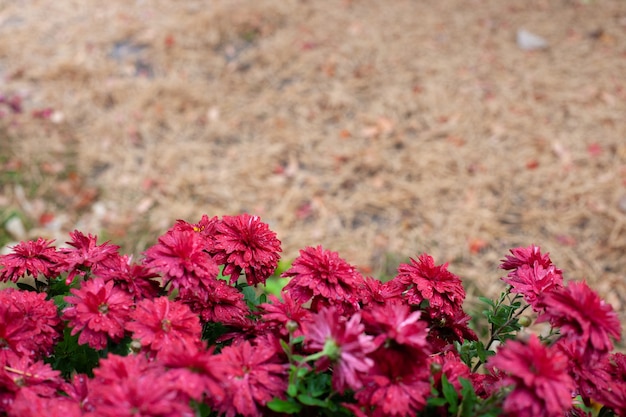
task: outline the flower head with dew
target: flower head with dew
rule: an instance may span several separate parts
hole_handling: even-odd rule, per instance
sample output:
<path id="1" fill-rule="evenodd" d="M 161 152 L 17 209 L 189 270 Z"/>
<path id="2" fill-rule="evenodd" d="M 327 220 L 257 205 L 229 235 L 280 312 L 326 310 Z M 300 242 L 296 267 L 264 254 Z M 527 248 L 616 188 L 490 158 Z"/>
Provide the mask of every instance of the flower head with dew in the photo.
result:
<path id="1" fill-rule="evenodd" d="M 268 225 L 260 220 L 259 216 L 252 216 L 248 214 L 242 214 L 238 216 L 225 216 L 215 225 L 214 243 L 211 253 L 218 264 L 225 265 L 223 272 L 224 276 L 230 276 L 231 283 L 236 281 L 244 270 L 248 285 L 255 285 L 259 283 L 265 283 L 266 279 L 273 274 L 278 264 L 279 254 L 282 250 L 281 243 L 274 232 L 270 230 Z"/>
<path id="2" fill-rule="evenodd" d="M 145 251 L 143 265 L 162 274 L 165 284 L 171 283 L 172 289 L 178 289 L 195 290 L 201 288 L 208 288 L 208 283 L 215 280 L 219 273 L 219 267 L 205 250 L 204 238 L 192 230 L 182 230 L 175 227 L 171 229 L 158 239 L 158 243 Z"/>
<path id="3" fill-rule="evenodd" d="M 57 275 L 57 266 L 62 261 L 62 256 L 52 245 L 53 241 L 39 238 L 35 241 L 30 241 L 22 242 L 12 247 L 12 253 L 4 255 L 0 255 L 0 265 L 2 268 L 0 271 L 0 281 L 5 282 L 9 280 L 16 282 L 24 276 L 29 275 L 36 279 L 41 275 L 48 279 Z"/>
<path id="4" fill-rule="evenodd" d="M 72 295 L 64 298 L 68 305 L 64 310 L 62 318 L 67 321 L 72 330 L 71 335 L 79 333 L 78 344 L 87 344 L 95 349 L 105 349 L 109 338 L 113 341 L 120 341 L 125 333 L 125 325 L 129 318 L 130 309 L 133 302 L 132 297 L 126 292 L 115 286 L 113 281 L 106 282 L 101 278 L 95 278 L 84 282 L 79 289 L 70 289 Z"/>
<path id="5" fill-rule="evenodd" d="M 125 328 L 132 332 L 134 339 L 138 339 L 145 350 L 155 355 L 165 347 L 173 344 L 174 340 L 186 339 L 189 344 L 198 343 L 201 338 L 202 330 L 198 316 L 192 312 L 188 306 L 178 301 L 170 301 L 166 296 L 153 299 L 145 299 L 136 304 L 136 308 L 130 314 L 130 319 Z"/>
<path id="6" fill-rule="evenodd" d="M 300 251 L 299 257 L 294 260 L 290 269 L 283 273 L 282 276 L 291 278 L 283 290 L 290 293 L 294 300 L 299 303 L 304 303 L 313 299 L 312 310 L 316 311 L 323 307 L 334 306 L 340 308 L 353 306 L 358 310 L 359 291 L 363 278 L 354 267 L 339 257 L 338 253 L 325 250 L 321 246 L 314 247 L 308 247 Z"/>
<path id="7" fill-rule="evenodd" d="M 560 328 L 561 334 L 585 360 L 592 361 L 608 354 L 613 348 L 612 339 L 619 340 L 621 336 L 621 325 L 617 313 L 613 310 L 612 306 L 599 297 L 584 281 L 578 282 L 571 281 L 565 287 L 545 294 L 540 300 L 540 306 L 545 312 L 538 317 L 537 322 L 548 322 L 554 327 Z"/>
<path id="8" fill-rule="evenodd" d="M 500 381 L 502 386 L 512 386 L 511 390 L 506 397 L 503 404 L 504 412 L 511 416 L 526 417 L 544 416 L 549 417 L 561 417 L 566 411 L 572 407 L 572 393 L 574 389 L 574 383 L 568 373 L 568 358 L 557 349 L 544 346 L 536 335 L 531 335 L 527 342 L 510 340 L 498 350 L 497 354 L 489 359 L 487 364 L 489 368 L 495 368 L 505 374 Z"/>
<path id="9" fill-rule="evenodd" d="M 357 390 L 363 386 L 361 378 L 370 370 L 374 363 L 367 355 L 376 349 L 377 345 L 373 336 L 364 333 L 365 328 L 361 321 L 360 313 L 353 314 L 349 319 L 339 314 L 335 307 L 323 308 L 312 317 L 311 321 L 306 323 L 303 331 L 305 338 L 305 346 L 309 352 L 313 352 L 315 358 L 320 357 L 315 364 L 319 371 L 332 366 L 333 370 L 332 387 L 342 394 L 347 389 Z"/>

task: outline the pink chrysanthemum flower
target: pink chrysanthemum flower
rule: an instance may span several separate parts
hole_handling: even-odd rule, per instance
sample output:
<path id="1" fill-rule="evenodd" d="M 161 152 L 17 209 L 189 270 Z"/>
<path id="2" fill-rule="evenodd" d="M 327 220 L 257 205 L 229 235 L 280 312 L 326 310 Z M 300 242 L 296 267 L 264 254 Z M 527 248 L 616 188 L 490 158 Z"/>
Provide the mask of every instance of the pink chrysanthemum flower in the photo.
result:
<path id="1" fill-rule="evenodd" d="M 53 241 L 39 238 L 35 241 L 30 241 L 22 242 L 12 247 L 13 252 L 5 255 L 0 255 L 0 281 L 5 282 L 9 280 L 16 282 L 27 274 L 37 279 L 38 275 L 42 275 L 48 279 L 57 275 L 57 266 L 61 261 L 62 257 L 52 245 Z"/>
<path id="2" fill-rule="evenodd" d="M 464 340 L 474 341 L 479 339 L 473 330 L 469 328 L 470 316 L 462 310 L 457 311 L 454 316 L 443 316 L 431 309 L 427 309 L 421 317 L 428 323 L 429 329 L 429 333 L 428 340 L 431 346 L 433 352 L 442 352 L 450 349 L 454 349 L 454 342 L 463 343 Z"/>
<path id="3" fill-rule="evenodd" d="M 535 263 L 546 269 L 553 265 L 548 253 L 542 254 L 539 247 L 534 245 L 527 247 L 520 247 L 512 249 L 510 251 L 512 255 L 506 255 L 506 259 L 502 261 L 500 268 L 506 270 L 514 270 L 519 268 L 524 265 L 531 267 L 534 267 Z M 562 275 L 562 271 L 555 268 L 554 273 Z"/>
<path id="4" fill-rule="evenodd" d="M 535 264 L 531 266 L 524 264 L 519 267 L 510 273 L 502 280 L 513 287 L 511 292 L 521 294 L 526 302 L 536 311 L 539 311 L 538 302 L 539 297 L 547 293 L 561 288 L 563 284 L 563 276 L 559 273 L 555 267 L 551 265 L 547 267 L 542 266 L 539 262 L 535 262 Z"/>
<path id="5" fill-rule="evenodd" d="M 266 223 L 261 222 L 258 216 L 252 216 L 248 214 L 242 214 L 238 216 L 224 216 L 221 221 L 216 224 L 214 238 L 214 245 L 211 252 L 217 263 L 225 265 L 223 274 L 230 277 L 231 284 L 237 281 L 242 271 L 245 272 L 248 285 L 255 285 L 259 283 L 265 283 L 266 279 L 273 274 L 280 258 L 279 254 L 282 250 L 275 233 L 271 231 Z"/>
<path id="6" fill-rule="evenodd" d="M 411 312 L 409 307 L 405 305 L 392 304 L 388 306 L 378 306 L 368 309 L 362 311 L 363 321 L 366 327 L 367 332 L 380 338 L 387 343 L 393 343 L 398 346 L 402 346 L 407 348 L 412 352 L 411 356 L 427 355 L 429 352 L 429 346 L 427 340 L 428 333 L 427 322 L 420 320 L 421 311 Z"/>
<path id="7" fill-rule="evenodd" d="M 86 236 L 80 231 L 76 230 L 69 234 L 73 241 L 65 242 L 73 248 L 64 248 L 59 250 L 63 257 L 63 262 L 59 269 L 69 273 L 66 280 L 67 286 L 71 283 L 76 275 L 84 275 L 87 270 L 95 272 L 100 264 L 118 255 L 119 246 L 106 242 L 97 246 L 97 237 L 90 234 Z"/>
<path id="8" fill-rule="evenodd" d="M 219 273 L 219 267 L 205 250 L 204 239 L 198 234 L 192 231 L 173 228 L 158 239 L 158 244 L 151 247 L 144 252 L 145 258 L 143 264 L 147 267 L 162 273 L 166 284 L 171 282 L 172 288 L 193 290 L 201 287 L 206 288 L 209 282 L 214 281 Z"/>
<path id="9" fill-rule="evenodd" d="M 10 288 L 0 291 L 0 319 L 0 340 L 3 340 L 6 347 L 21 355 L 25 355 L 35 359 L 51 354 L 54 346 L 61 336 L 60 321 L 55 304 L 52 300 L 46 300 L 46 294 L 27 291 L 21 291 Z"/>
<path id="10" fill-rule="evenodd" d="M 300 251 L 300 256 L 294 260 L 291 268 L 282 274 L 282 277 L 292 277 L 282 292 L 289 292 L 295 301 L 299 303 L 304 303 L 312 299 L 316 307 L 311 309 L 317 311 L 322 307 L 334 305 L 340 308 L 343 303 L 358 309 L 359 291 L 363 278 L 354 267 L 339 257 L 338 253 L 326 250 L 319 246 L 315 248 L 308 247 Z"/>
<path id="11" fill-rule="evenodd" d="M 572 393 L 574 389 L 574 383 L 567 371 L 568 367 L 567 357 L 557 349 L 545 347 L 535 335 L 531 335 L 527 343 L 515 341 L 508 341 L 488 362 L 489 368 L 495 368 L 507 374 L 501 380 L 502 385 L 512 385 L 513 389 L 504 400 L 503 409 L 507 415 L 522 417 L 534 417 L 538 416 L 555 417 L 561 417 L 566 411 L 572 407 Z"/>
<path id="12" fill-rule="evenodd" d="M 53 397 L 61 384 L 60 372 L 52 369 L 49 364 L 46 364 L 41 361 L 34 362 L 29 358 L 25 356 L 21 357 L 11 353 L 0 357 L 0 396 L 0 411 L 6 412 L 10 410 L 13 402 L 18 392 L 22 390 L 28 390 L 37 395 L 43 397 Z"/>
<path id="13" fill-rule="evenodd" d="M 189 343 L 184 338 L 166 347 L 159 354 L 159 361 L 169 369 L 169 373 L 179 390 L 196 401 L 201 402 L 205 396 L 215 403 L 225 402 L 225 396 L 233 394 L 226 392 L 221 380 L 225 377 L 226 366 L 214 353 L 214 346 L 208 349 L 203 343 Z"/>
<path id="14" fill-rule="evenodd" d="M 265 404 L 274 398 L 284 398 L 287 387 L 287 365 L 277 362 L 276 353 L 272 345 L 264 345 L 258 344 L 253 346 L 250 342 L 245 341 L 237 345 L 225 347 L 220 354 L 216 355 L 215 360 L 225 366 L 220 383 L 228 392 L 237 394 L 225 396 L 221 402 L 213 401 L 209 398 L 208 403 L 219 412 L 229 417 L 240 415 L 247 417 L 262 417 Z"/>
<path id="15" fill-rule="evenodd" d="M 603 390 L 598 390 L 597 395 L 594 399 L 608 407 L 616 413 L 616 415 L 622 416 L 626 415 L 626 355 L 622 353 L 615 353 L 610 356 L 607 368 L 610 378 L 607 384 L 607 388 Z"/>
<path id="16" fill-rule="evenodd" d="M 357 416 L 396 417 L 416 416 L 425 407 L 427 399 L 431 391 L 429 363 L 425 355 L 417 360 L 412 360 L 399 350 L 382 345 L 370 355 L 374 363 L 372 369 L 363 377 L 364 385 L 355 395 L 358 405 L 348 406 Z"/>
<path id="17" fill-rule="evenodd" d="M 564 338 L 578 349 L 579 354 L 590 360 L 595 360 L 607 354 L 613 349 L 611 338 L 618 340 L 621 338 L 621 326 L 618 316 L 611 306 L 602 299 L 584 282 L 569 282 L 566 287 L 547 293 L 540 301 L 540 307 L 544 308 L 544 313 L 538 317 L 537 323 L 549 321 L 553 327 L 559 327 Z"/>
<path id="18" fill-rule="evenodd" d="M 205 214 L 197 224 L 189 223 L 183 220 L 177 220 L 173 228 L 179 230 L 183 230 L 192 231 L 200 235 L 205 240 L 204 249 L 210 253 L 212 252 L 214 245 L 217 224 L 220 222 L 217 216 L 210 218 Z"/>
<path id="19" fill-rule="evenodd" d="M 180 302 L 170 300 L 166 297 L 160 297 L 155 299 L 144 299 L 138 303 L 135 310 L 130 313 L 131 321 L 126 324 L 126 329 L 132 332 L 133 339 L 138 339 L 143 347 L 154 355 L 166 346 L 172 344 L 174 340 L 185 339 L 191 344 L 200 342 L 202 330 L 198 316 L 191 311 L 188 306 Z"/>
<path id="20" fill-rule="evenodd" d="M 442 376 L 445 375 L 447 379 L 460 394 L 462 387 L 459 379 L 462 378 L 467 380 L 471 380 L 469 367 L 463 362 L 455 352 L 450 351 L 433 356 L 431 360 L 431 364 L 436 364 L 438 371 L 433 373 L 434 383 L 435 387 L 441 392 L 441 384 Z"/>
<path id="21" fill-rule="evenodd" d="M 401 285 L 397 285 L 394 279 L 383 283 L 382 281 L 371 277 L 365 277 L 362 282 L 362 284 L 359 288 L 359 302 L 362 307 L 377 305 L 383 306 L 389 304 L 399 304 L 403 303 L 402 294 L 403 289 Z"/>
<path id="22" fill-rule="evenodd" d="M 270 330 L 275 332 L 275 334 L 285 337 L 290 333 L 295 337 L 302 336 L 302 328 L 304 323 L 311 320 L 312 315 L 311 311 L 305 308 L 300 304 L 295 302 L 289 293 L 285 292 L 283 295 L 284 301 L 281 301 L 273 295 L 268 295 L 271 302 L 258 305 L 261 321 L 260 326 L 262 330 Z"/>
<path id="23" fill-rule="evenodd" d="M 422 254 L 418 260 L 411 259 L 411 264 L 401 264 L 398 269 L 397 281 L 405 286 L 409 304 L 418 305 L 424 300 L 428 300 L 429 304 L 429 309 L 442 315 L 450 316 L 454 316 L 457 311 L 462 310 L 462 306 L 465 295 L 465 291 L 462 285 L 460 278 L 452 273 L 447 268 L 448 264 L 435 266 L 434 260 L 430 255 Z"/>
<path id="24" fill-rule="evenodd" d="M 348 321 L 333 307 L 321 309 L 318 313 L 313 315 L 312 321 L 304 325 L 305 347 L 312 352 L 324 351 L 326 355 L 316 362 L 316 367 L 321 370 L 333 365 L 333 375 L 332 384 L 334 389 L 341 393 L 348 389 L 358 390 L 363 385 L 361 377 L 370 370 L 374 363 L 367 355 L 375 350 L 377 346 L 372 335 L 365 335 L 360 313 L 355 313 Z"/>
<path id="25" fill-rule="evenodd" d="M 101 277 L 106 281 L 114 281 L 116 286 L 126 291 L 137 300 L 156 297 L 160 290 L 160 282 L 155 279 L 159 277 L 159 275 L 143 265 L 132 263 L 132 257 L 125 255 L 112 258 L 101 264 L 95 276 Z"/>
<path id="26" fill-rule="evenodd" d="M 42 397 L 28 389 L 21 389 L 16 395 L 7 416 L 10 417 L 41 416 L 52 417 L 83 417 L 83 412 L 81 409 L 80 404 L 66 397 L 59 396 L 55 397 Z"/>
<path id="27" fill-rule="evenodd" d="M 213 280 L 209 285 L 207 290 L 200 290 L 182 289 L 176 299 L 181 301 L 190 307 L 192 312 L 199 315 L 202 322 L 222 323 L 227 326 L 233 326 L 239 328 L 248 327 L 252 323 L 248 317 L 251 313 L 249 307 L 245 301 L 243 293 L 222 280 Z"/>
<path id="28" fill-rule="evenodd" d="M 177 386 L 176 382 L 167 371 L 156 362 L 149 363 L 143 355 L 131 355 L 123 357 L 111 354 L 105 359 L 101 360 L 98 368 L 94 369 L 94 378 L 89 385 L 89 400 L 94 409 L 92 415 L 102 417 L 131 417 L 135 416 L 158 417 L 191 417 L 195 415 L 189 406 L 189 398 L 181 393 Z"/>
<path id="29" fill-rule="evenodd" d="M 102 278 L 94 278 L 83 283 L 81 288 L 70 290 L 73 295 L 63 298 L 70 305 L 63 310 L 63 319 L 69 321 L 69 325 L 72 329 L 71 335 L 81 332 L 77 343 L 86 344 L 95 349 L 104 349 L 107 345 L 107 337 L 119 342 L 124 336 L 124 330 L 133 300 L 128 293 L 114 286 L 113 280 L 106 283 Z"/>

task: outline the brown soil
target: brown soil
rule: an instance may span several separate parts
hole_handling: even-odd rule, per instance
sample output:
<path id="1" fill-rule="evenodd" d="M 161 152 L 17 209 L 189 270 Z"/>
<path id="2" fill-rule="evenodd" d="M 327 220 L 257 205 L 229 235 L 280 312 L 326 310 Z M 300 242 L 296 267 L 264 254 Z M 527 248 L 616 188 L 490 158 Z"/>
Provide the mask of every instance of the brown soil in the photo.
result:
<path id="1" fill-rule="evenodd" d="M 510 247 L 539 244 L 570 279 L 587 279 L 625 315 L 626 291 L 626 3 L 622 0 L 539 0 L 516 2 L 465 0 L 419 1 L 241 0 L 187 1 L 0 0 L 0 94 L 23 96 L 24 113 L 0 120 L 5 132 L 0 138 L 3 172 L 13 176 L 2 184 L 1 206 L 23 213 L 29 238 L 41 234 L 63 241 L 74 227 L 124 244 L 127 251 L 140 252 L 179 217 L 194 222 L 204 213 L 218 215 L 248 212 L 260 215 L 282 238 L 285 258 L 294 258 L 303 246 L 319 244 L 335 251 L 370 275 L 391 274 L 396 263 L 426 251 L 490 296 L 502 288 L 497 266 Z M 527 51 L 518 46 L 515 33 L 523 28 L 546 39 L 547 49 Z M 54 110 L 48 118 L 32 114 L 47 108 Z"/>

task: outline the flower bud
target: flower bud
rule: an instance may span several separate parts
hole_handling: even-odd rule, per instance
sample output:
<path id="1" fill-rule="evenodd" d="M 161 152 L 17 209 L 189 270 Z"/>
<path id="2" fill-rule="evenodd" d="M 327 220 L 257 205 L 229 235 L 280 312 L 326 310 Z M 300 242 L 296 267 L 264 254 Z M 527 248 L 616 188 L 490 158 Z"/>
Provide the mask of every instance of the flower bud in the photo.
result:
<path id="1" fill-rule="evenodd" d="M 521 316 L 518 320 L 519 325 L 523 327 L 529 327 L 532 323 L 532 321 L 530 317 L 526 316 Z"/>

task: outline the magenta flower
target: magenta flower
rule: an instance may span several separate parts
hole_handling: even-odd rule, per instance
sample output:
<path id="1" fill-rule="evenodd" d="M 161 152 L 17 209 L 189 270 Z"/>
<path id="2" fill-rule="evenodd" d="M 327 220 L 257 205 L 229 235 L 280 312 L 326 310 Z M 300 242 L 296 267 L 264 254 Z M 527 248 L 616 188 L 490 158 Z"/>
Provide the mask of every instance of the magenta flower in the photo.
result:
<path id="1" fill-rule="evenodd" d="M 567 371 L 568 367 L 567 357 L 556 348 L 549 348 L 543 345 L 535 335 L 531 335 L 527 343 L 516 341 L 509 341 L 498 350 L 497 354 L 489 359 L 488 364 L 489 368 L 496 368 L 506 374 L 500 382 L 504 385 L 512 385 L 513 389 L 505 398 L 503 408 L 507 415 L 522 417 L 544 416 L 549 417 L 561 417 L 572 405 L 572 393 L 574 389 L 574 383 Z"/>
<path id="2" fill-rule="evenodd" d="M 613 410 L 617 415 L 622 416 L 626 415 L 626 355 L 622 353 L 615 353 L 610 356 L 607 370 L 610 376 L 606 389 L 602 390 L 598 390 L 596 400 Z"/>
<path id="3" fill-rule="evenodd" d="M 219 273 L 219 267 L 205 250 L 205 239 L 193 231 L 173 228 L 158 239 L 158 244 L 151 247 L 144 252 L 145 258 L 143 264 L 147 267 L 162 273 L 165 283 L 171 282 L 172 288 L 192 290 L 199 288 L 206 288 L 209 282 L 214 281 Z"/>
<path id="4" fill-rule="evenodd" d="M 399 416 L 416 416 L 425 406 L 431 391 L 429 364 L 428 358 L 424 355 L 416 360 L 412 360 L 396 347 L 386 347 L 382 345 L 370 355 L 374 365 L 363 377 L 363 388 L 356 392 L 355 398 L 358 402 L 358 406 L 354 405 L 348 407 L 358 416 L 373 416 L 378 417 Z"/>
<path id="5" fill-rule="evenodd" d="M 20 357 L 10 352 L 10 354 L 0 356 L 0 392 L 0 411 L 6 412 L 10 410 L 17 394 L 23 390 L 27 390 L 40 397 L 53 397 L 61 384 L 60 372 L 52 369 L 49 364 L 46 364 L 41 361 L 34 362 L 27 356 Z"/>
<path id="6" fill-rule="evenodd" d="M 275 334 L 285 337 L 291 332 L 294 337 L 298 337 L 302 335 L 302 329 L 305 322 L 311 320 L 312 315 L 311 311 L 301 306 L 301 304 L 294 302 L 289 292 L 283 293 L 284 302 L 273 295 L 268 295 L 271 302 L 258 305 L 261 321 L 260 326 L 262 330 L 270 330 L 275 332 Z"/>
<path id="7" fill-rule="evenodd" d="M 402 296 L 403 286 L 396 283 L 395 278 L 389 281 L 383 283 L 382 281 L 371 277 L 365 277 L 362 282 L 362 284 L 359 288 L 359 302 L 361 306 L 396 304 L 400 304 L 404 302 Z"/>
<path id="8" fill-rule="evenodd" d="M 8 417 L 38 416 L 55 417 L 82 417 L 83 413 L 79 403 L 72 400 L 66 397 L 61 396 L 51 397 L 42 397 L 38 395 L 30 389 L 21 389 L 15 396 L 14 400 L 8 413 Z"/>
<path id="9" fill-rule="evenodd" d="M 462 306 L 465 296 L 465 291 L 459 277 L 448 271 L 446 264 L 435 266 L 434 260 L 430 255 L 422 254 L 418 260 L 411 259 L 411 264 L 401 264 L 398 269 L 397 281 L 405 287 L 409 304 L 418 305 L 426 299 L 429 303 L 429 309 L 433 312 L 438 312 L 442 315 L 450 316 L 454 316 L 457 311 L 462 310 Z"/>
<path id="10" fill-rule="evenodd" d="M 126 325 L 126 329 L 132 332 L 133 339 L 138 339 L 143 347 L 154 355 L 175 340 L 184 339 L 191 344 L 200 342 L 202 330 L 198 316 L 191 311 L 188 306 L 180 302 L 169 300 L 166 296 L 153 299 L 144 299 L 138 303 L 135 310 L 130 313 L 130 320 Z"/>
<path id="11" fill-rule="evenodd" d="M 72 248 L 63 248 L 59 250 L 63 257 L 63 261 L 58 270 L 69 272 L 66 281 L 66 285 L 70 285 L 76 275 L 80 275 L 84 276 L 87 269 L 96 273 L 99 264 L 117 256 L 119 247 L 106 242 L 97 246 L 97 237 L 90 234 L 86 236 L 80 231 L 76 230 L 69 234 L 73 241 L 67 242 Z"/>
<path id="12" fill-rule="evenodd" d="M 292 277 L 282 292 L 289 292 L 296 302 L 303 303 L 313 299 L 313 304 L 318 308 L 311 308 L 315 311 L 322 307 L 336 305 L 339 309 L 343 303 L 358 308 L 359 291 L 363 278 L 356 269 L 344 260 L 335 252 L 328 251 L 319 246 L 315 248 L 308 247 L 300 251 L 300 256 L 294 260 L 291 268 L 282 274 L 282 277 Z"/>
<path id="13" fill-rule="evenodd" d="M 227 326 L 233 326 L 239 328 L 244 328 L 250 326 L 251 322 L 248 317 L 251 313 L 247 303 L 245 302 L 243 293 L 222 280 L 209 281 L 209 289 L 200 289 L 195 291 L 190 289 L 182 289 L 176 299 L 181 301 L 190 307 L 191 311 L 200 316 L 202 322 L 208 322 L 221 323 Z"/>
<path id="14" fill-rule="evenodd" d="M 82 283 L 81 288 L 70 290 L 73 295 L 64 298 L 69 305 L 63 312 L 63 319 L 69 321 L 69 325 L 72 329 L 72 336 L 80 332 L 78 344 L 87 344 L 95 349 L 104 349 L 107 345 L 108 337 L 117 342 L 124 337 L 124 330 L 133 300 L 129 294 L 115 286 L 113 281 L 106 282 L 101 278 L 95 278 Z"/>
<path id="15" fill-rule="evenodd" d="M 525 300 L 535 311 L 539 311 L 538 302 L 539 297 L 547 293 L 561 288 L 563 283 L 563 277 L 554 266 L 544 267 L 536 261 L 533 266 L 523 264 L 513 271 L 509 273 L 507 277 L 503 278 L 503 281 L 512 286 L 511 292 L 521 294 Z"/>
<path id="16" fill-rule="evenodd" d="M 544 308 L 544 313 L 539 316 L 537 322 L 544 322 L 549 321 L 552 326 L 560 328 L 562 336 L 578 350 L 578 354 L 583 356 L 590 361 L 596 360 L 611 351 L 613 347 L 612 338 L 617 340 L 621 339 L 621 325 L 616 312 L 603 300 L 584 282 L 569 282 L 567 286 L 548 293 L 540 299 L 540 307 Z"/>
<path id="17" fill-rule="evenodd" d="M 320 309 L 318 313 L 314 314 L 311 322 L 304 324 L 305 347 L 311 352 L 325 352 L 324 356 L 315 363 L 319 371 L 333 365 L 333 375 L 332 384 L 334 389 L 341 393 L 348 389 L 356 390 L 362 387 L 361 377 L 371 369 L 374 363 L 367 355 L 375 350 L 377 346 L 373 337 L 364 333 L 364 326 L 361 322 L 361 313 L 356 313 L 348 320 L 339 314 L 334 307 Z"/>
<path id="18" fill-rule="evenodd" d="M 371 309 L 362 310 L 363 321 L 366 327 L 368 334 L 372 334 L 377 336 L 387 343 L 391 342 L 398 346 L 402 346 L 411 350 L 411 356 L 424 356 L 428 354 L 430 349 L 427 339 L 428 333 L 427 322 L 420 320 L 421 311 L 411 312 L 409 307 L 405 305 L 392 304 L 387 306 L 376 306 Z"/>
<path id="19" fill-rule="evenodd" d="M 52 300 L 46 300 L 46 294 L 27 291 L 22 291 L 10 288 L 0 291 L 0 339 L 6 348 L 18 354 L 28 356 L 34 359 L 39 359 L 47 355 L 51 354 L 54 346 L 61 336 L 60 321 L 55 304 Z"/>
<path id="20" fill-rule="evenodd" d="M 526 265 L 533 268 L 536 263 L 545 269 L 547 269 L 553 265 L 548 253 L 542 255 L 539 247 L 534 245 L 527 247 L 520 247 L 512 249 L 510 251 L 512 255 L 506 255 L 506 259 L 502 261 L 500 268 L 507 270 L 514 270 Z M 562 271 L 555 268 L 554 273 L 562 276 Z"/>
<path id="21" fill-rule="evenodd" d="M 160 276 L 145 266 L 132 263 L 132 257 L 125 255 L 111 258 L 101 264 L 94 276 L 102 277 L 105 281 L 114 281 L 116 286 L 126 291 L 137 300 L 156 297 L 160 290 L 160 282 L 154 279 Z"/>
<path id="22" fill-rule="evenodd" d="M 189 406 L 189 398 L 181 393 L 177 386 L 175 379 L 162 367 L 156 363 L 149 363 L 143 355 L 131 355 L 123 357 L 109 354 L 107 358 L 100 361 L 99 368 L 94 369 L 95 378 L 89 383 L 89 398 L 90 404 L 94 409 L 91 415 L 102 417 L 131 417 L 135 416 L 174 417 L 193 417 L 194 413 Z"/>
<path id="23" fill-rule="evenodd" d="M 455 352 L 449 351 L 437 355 L 433 355 L 431 364 L 438 364 L 439 370 L 433 374 L 435 386 L 441 393 L 441 384 L 442 376 L 445 375 L 447 379 L 454 387 L 459 394 L 461 391 L 462 387 L 459 379 L 462 378 L 467 380 L 471 379 L 469 367 L 463 362 Z"/>
<path id="24" fill-rule="evenodd" d="M 227 395 L 220 401 L 214 401 L 208 397 L 209 404 L 220 413 L 230 417 L 241 415 L 245 417 L 262 417 L 265 404 L 274 398 L 284 398 L 287 387 L 287 365 L 276 361 L 276 352 L 271 344 L 267 345 L 263 344 L 252 345 L 247 340 L 239 344 L 225 347 L 220 354 L 216 355 L 215 361 L 221 363 L 225 368 L 222 374 L 221 385 L 225 387 L 226 391 L 235 395 Z"/>
<path id="25" fill-rule="evenodd" d="M 258 216 L 252 216 L 248 214 L 242 214 L 238 216 L 224 216 L 221 221 L 216 224 L 213 248 L 211 252 L 217 263 L 225 265 L 223 274 L 230 277 L 231 284 L 237 281 L 241 272 L 245 270 L 247 285 L 255 285 L 259 283 L 265 283 L 266 279 L 273 274 L 277 266 L 281 249 L 280 242 L 273 231 L 271 231 L 266 223 L 261 222 Z"/>
<path id="26" fill-rule="evenodd" d="M 29 275 L 37 279 L 39 275 L 43 275 L 47 279 L 57 275 L 57 266 L 61 261 L 62 257 L 52 245 L 53 241 L 39 238 L 35 241 L 30 241 L 22 242 L 12 247 L 13 252 L 5 255 L 0 255 L 0 281 L 5 282 L 9 280 L 16 282 L 24 276 Z"/>

